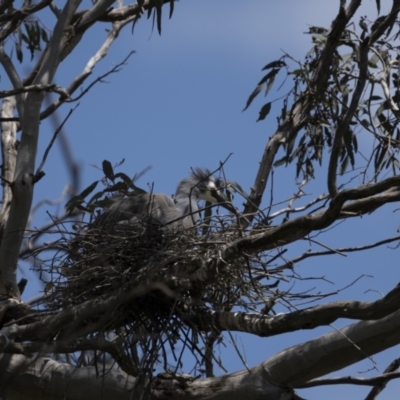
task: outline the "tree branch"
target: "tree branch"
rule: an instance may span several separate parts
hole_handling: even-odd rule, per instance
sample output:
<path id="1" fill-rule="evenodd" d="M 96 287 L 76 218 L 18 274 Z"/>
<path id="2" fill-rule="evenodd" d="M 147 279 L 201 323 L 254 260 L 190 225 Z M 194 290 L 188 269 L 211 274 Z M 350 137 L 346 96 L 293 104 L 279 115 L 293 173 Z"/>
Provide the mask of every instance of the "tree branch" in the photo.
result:
<path id="1" fill-rule="evenodd" d="M 292 387 L 300 387 L 313 379 L 341 369 L 400 343 L 400 310 L 380 320 L 374 321 L 363 321 L 329 333 L 312 340 L 285 350 L 275 355 L 263 363 L 263 367 L 268 371 L 272 382 L 282 385 L 288 385 Z"/>
<path id="2" fill-rule="evenodd" d="M 54 92 L 59 94 L 60 96 L 68 98 L 68 94 L 64 89 L 54 84 L 48 85 L 34 85 L 22 86 L 17 89 L 13 89 L 5 91 L 0 91 L 0 98 L 4 98 L 33 91 L 38 92 L 44 91 L 47 92 Z M 12 118 L 11 121 L 18 121 L 18 118 Z M 10 121 L 10 119 L 0 119 L 6 121 Z"/>
<path id="3" fill-rule="evenodd" d="M 66 398 L 70 400 L 86 400 L 90 398 L 96 398 L 104 400 L 131 400 L 136 379 L 129 376 L 123 372 L 112 368 L 105 374 L 99 376 L 95 367 L 76 368 L 68 364 L 57 362 L 49 358 L 30 358 L 20 355 L 3 355 L 0 361 L 0 382 L 4 392 L 9 397 L 21 400 L 54 400 L 58 398 Z M 268 373 L 261 367 L 252 368 L 251 373 L 244 371 L 218 377 L 203 379 L 195 379 L 189 376 L 181 376 L 165 373 L 152 378 L 151 385 L 152 399 L 165 400 L 170 400 L 172 392 L 174 400 L 223 400 L 229 398 L 242 398 L 248 400 L 256 400 L 262 398 L 277 400 L 285 398 L 294 398 L 292 389 L 277 386 L 269 382 Z"/>
<path id="4" fill-rule="evenodd" d="M 386 383 L 391 380 L 400 378 L 400 372 L 390 372 L 392 373 L 387 373 L 371 378 L 363 378 L 347 377 L 331 378 L 314 380 L 296 387 L 299 388 L 306 388 L 320 386 L 324 385 L 341 384 L 348 384 L 368 386 L 380 385 L 381 384 Z"/>
<path id="5" fill-rule="evenodd" d="M 35 174 L 36 179 L 37 178 L 42 174 L 45 174 L 42 170 L 45 163 L 50 150 L 52 147 L 58 135 L 62 129 L 64 125 L 77 107 L 79 106 L 79 102 L 75 107 L 71 109 L 61 124 L 56 130 L 49 144 L 44 153 L 42 161 L 39 166 Z"/>
<path id="6" fill-rule="evenodd" d="M 382 298 L 373 302 L 345 301 L 340 301 L 283 314 L 279 314 L 275 316 L 236 312 L 212 312 L 196 315 L 190 320 L 199 326 L 203 331 L 210 331 L 210 329 L 217 329 L 221 331 L 237 331 L 244 332 L 256 335 L 260 337 L 267 337 L 303 329 L 313 329 L 319 326 L 323 326 L 328 325 L 340 318 L 363 320 L 377 320 L 383 318 L 400 309 L 400 286 L 398 286 Z"/>
<path id="7" fill-rule="evenodd" d="M 38 141 L 40 109 L 44 98 L 44 92 L 29 92 L 24 97 L 24 102 L 16 100 L 18 108 L 22 131 L 21 141 L 18 152 L 12 189 L 13 193 L 9 214 L 0 248 L 0 273 L 2 277 L 0 281 L 0 297 L 19 299 L 20 293 L 17 285 L 16 270 L 19 252 L 30 211 L 33 196 L 34 172 Z M 60 60 L 60 42 L 69 23 L 81 0 L 70 0 L 66 4 L 57 23 L 48 47 L 42 60 L 42 64 L 32 84 L 46 85 L 51 84 Z"/>
<path id="8" fill-rule="evenodd" d="M 343 31 L 350 20 L 360 5 L 362 0 L 352 1 L 346 11 L 341 5 L 338 15 L 334 21 L 325 46 L 322 52 L 316 69 L 307 89 L 294 104 L 289 115 L 283 123 L 269 140 L 263 154 L 258 172 L 249 197 L 250 201 L 246 203 L 243 213 L 247 218 L 251 222 L 261 203 L 263 194 L 265 190 L 275 157 L 281 145 L 290 141 L 299 131 L 303 127 L 316 100 L 323 96 L 330 73 L 330 67 L 332 59 L 341 40 Z"/>
<path id="9" fill-rule="evenodd" d="M 168 400 L 173 392 L 175 400 L 203 399 L 214 400 L 225 399 L 231 396 L 253 400 L 263 397 L 274 400 L 290 394 L 290 390 L 281 387 L 303 387 L 310 380 L 342 368 L 392 346 L 400 342 L 400 324 L 399 311 L 379 321 L 364 321 L 324 335 L 312 341 L 295 346 L 276 354 L 255 368 L 219 377 L 196 380 L 192 378 L 181 378 L 168 374 L 162 374 L 152 379 L 152 390 L 157 399 Z M 52 400 L 56 397 L 66 397 L 71 400 L 79 400 L 101 395 L 103 399 L 124 398 L 124 392 L 128 400 L 136 379 L 128 376 L 123 372 L 112 369 L 99 380 L 95 367 L 75 368 L 68 364 L 59 363 L 47 358 L 31 358 L 20 355 L 4 355 L 0 361 L 1 381 L 2 387 L 7 389 L 7 395 L 12 394 L 21 400 Z M 52 373 L 56 370 L 57 374 Z"/>
<path id="10" fill-rule="evenodd" d="M 387 379 L 380 380 L 374 384 L 374 386 L 371 390 L 370 392 L 365 399 L 366 400 L 375 400 L 377 395 L 381 392 L 383 391 L 389 381 L 394 378 L 396 378 L 396 375 L 392 377 L 392 373 L 397 370 L 400 366 L 400 358 L 396 359 L 385 369 L 384 374 L 379 377 L 379 378 L 385 376 Z M 399 375 L 398 377 L 400 377 L 400 373 L 396 373 Z"/>
<path id="11" fill-rule="evenodd" d="M 397 188 L 400 184 L 400 176 L 394 176 L 374 184 L 367 185 L 352 189 L 344 190 L 335 197 L 328 208 L 314 214 L 302 216 L 288 221 L 277 227 L 269 227 L 266 232 L 245 237 L 234 242 L 225 249 L 221 256 L 225 263 L 243 253 L 252 253 L 264 250 L 268 250 L 291 243 L 308 235 L 310 232 L 323 229 L 329 226 L 338 219 L 359 216 L 372 211 L 390 202 L 400 201 L 400 192 Z M 353 201 L 347 204 L 343 204 L 348 201 Z M 201 270 L 195 273 L 200 274 Z M 220 268 L 224 265 L 221 263 Z"/>
<path id="12" fill-rule="evenodd" d="M 119 71 L 121 66 L 123 66 L 134 52 L 133 50 L 126 56 L 124 60 L 116 65 L 109 71 L 97 78 L 85 88 L 79 96 L 71 100 L 70 96 L 77 90 L 92 73 L 95 66 L 103 57 L 105 57 L 113 41 L 118 36 L 116 36 L 110 41 L 107 40 L 98 51 L 89 61 L 82 73 L 74 79 L 65 91 L 68 96 L 62 96 L 56 100 L 40 114 L 40 119 L 43 120 L 53 113 L 63 104 L 67 101 L 76 101 L 89 91 L 95 84 L 102 81 L 106 77 L 111 74 Z M 109 36 L 116 33 L 112 30 L 109 34 Z"/>
<path id="13" fill-rule="evenodd" d="M 283 270 L 287 268 L 291 268 L 300 261 L 310 257 L 319 256 L 330 255 L 339 253 L 347 253 L 366 250 L 374 248 L 386 244 L 391 243 L 395 241 L 400 241 L 400 236 L 396 236 L 390 238 L 384 239 L 371 244 L 353 247 L 340 248 L 324 251 L 308 251 L 293 259 L 292 259 L 284 264 L 279 266 L 274 269 L 277 270 Z"/>

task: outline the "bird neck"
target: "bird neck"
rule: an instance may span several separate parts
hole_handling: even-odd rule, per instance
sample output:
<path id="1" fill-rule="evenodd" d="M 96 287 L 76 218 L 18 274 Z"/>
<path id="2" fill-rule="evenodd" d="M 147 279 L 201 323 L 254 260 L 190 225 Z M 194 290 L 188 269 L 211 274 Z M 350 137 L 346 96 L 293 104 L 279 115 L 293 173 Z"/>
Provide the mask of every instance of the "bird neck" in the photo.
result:
<path id="1" fill-rule="evenodd" d="M 191 197 L 187 196 L 177 196 L 175 197 L 176 205 L 180 208 L 184 210 L 186 212 L 183 214 L 189 214 L 195 212 L 197 212 L 199 209 L 197 202 L 197 198 Z"/>
<path id="2" fill-rule="evenodd" d="M 191 184 L 189 189 L 187 182 L 183 180 L 178 186 L 176 191 L 175 196 L 176 201 L 182 201 L 180 200 L 187 201 L 192 201 L 197 202 L 197 201 L 199 197 L 199 191 L 198 187 L 192 187 Z"/>

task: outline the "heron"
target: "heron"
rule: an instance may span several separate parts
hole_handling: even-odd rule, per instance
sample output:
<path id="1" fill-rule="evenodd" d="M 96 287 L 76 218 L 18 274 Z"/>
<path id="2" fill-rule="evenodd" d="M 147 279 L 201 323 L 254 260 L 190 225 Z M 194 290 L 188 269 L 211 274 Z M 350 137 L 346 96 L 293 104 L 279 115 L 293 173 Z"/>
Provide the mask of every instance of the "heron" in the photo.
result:
<path id="1" fill-rule="evenodd" d="M 224 195 L 223 182 L 219 179 L 214 177 L 208 169 L 199 168 L 195 168 L 189 176 L 180 181 L 177 187 L 175 195 L 173 198 L 165 194 L 159 193 L 147 193 L 134 195 L 116 200 L 99 216 L 95 220 L 93 226 L 98 227 L 106 226 L 109 230 L 122 225 L 132 225 L 144 220 L 149 220 L 169 229 L 174 229 L 179 228 L 188 229 L 194 226 L 199 219 L 199 209 L 198 200 L 204 200 L 212 203 L 216 203 L 236 214 L 237 210 L 232 204 Z"/>

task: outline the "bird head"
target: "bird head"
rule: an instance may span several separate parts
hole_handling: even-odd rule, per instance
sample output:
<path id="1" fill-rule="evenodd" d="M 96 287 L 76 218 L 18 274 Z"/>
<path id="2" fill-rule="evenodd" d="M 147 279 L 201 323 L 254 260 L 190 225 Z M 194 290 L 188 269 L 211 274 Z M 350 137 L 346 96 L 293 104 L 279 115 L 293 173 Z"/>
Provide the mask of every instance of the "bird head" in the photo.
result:
<path id="1" fill-rule="evenodd" d="M 237 211 L 236 209 L 225 195 L 224 191 L 223 182 L 222 180 L 214 177 L 208 169 L 197 168 L 193 170 L 191 177 L 194 182 L 198 181 L 193 188 L 193 191 L 197 191 L 196 192 L 198 199 L 207 201 L 213 203 L 219 204 L 223 207 L 237 215 Z"/>

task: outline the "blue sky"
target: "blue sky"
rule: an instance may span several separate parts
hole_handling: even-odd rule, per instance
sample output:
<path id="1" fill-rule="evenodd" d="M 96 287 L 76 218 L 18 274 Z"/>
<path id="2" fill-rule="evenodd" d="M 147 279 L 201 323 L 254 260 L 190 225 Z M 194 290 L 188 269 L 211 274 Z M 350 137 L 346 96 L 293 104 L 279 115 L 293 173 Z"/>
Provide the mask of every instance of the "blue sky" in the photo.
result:
<path id="1" fill-rule="evenodd" d="M 233 0 L 226 2 L 183 0 L 176 3 L 175 12 L 171 20 L 167 19 L 167 8 L 164 12 L 162 36 L 151 29 L 151 20 L 140 19 L 132 36 L 129 26 L 121 35 L 106 58 L 95 69 L 93 79 L 117 64 L 132 50 L 136 51 L 122 71 L 107 78 L 107 83 L 98 84 L 84 97 L 68 122 L 64 132 L 70 142 L 74 156 L 82 168 L 82 188 L 102 176 L 91 164 L 101 165 L 103 158 L 115 163 L 125 158 L 122 170 L 132 175 L 148 166 L 153 167 L 137 184 L 144 188 L 153 183 L 156 191 L 172 194 L 178 181 L 188 173 L 191 167 L 200 166 L 215 169 L 229 154 L 233 153 L 225 168 L 227 177 L 238 182 L 248 191 L 253 182 L 265 144 L 276 128 L 274 113 L 280 109 L 279 101 L 266 121 L 255 123 L 264 99 L 257 99 L 246 112 L 241 112 L 248 96 L 262 76 L 261 69 L 265 64 L 280 57 L 284 51 L 301 60 L 311 46 L 310 37 L 304 34 L 311 25 L 328 27 L 338 8 L 338 1 L 303 0 L 260 1 L 245 2 Z M 384 248 L 345 257 L 337 256 L 302 262 L 298 270 L 305 276 L 323 276 L 334 283 L 321 283 L 322 290 L 333 291 L 345 286 L 363 274 L 372 276 L 363 278 L 354 286 L 331 299 L 356 299 L 371 302 L 387 292 L 398 282 L 396 251 Z M 362 245 L 395 234 L 399 222 L 393 206 L 350 223 L 345 223 L 327 235 L 325 242 L 332 246 Z M 312 331 L 301 331 L 272 338 L 262 339 L 234 334 L 243 350 L 248 364 L 251 368 L 278 351 L 331 331 L 332 327 L 323 327 Z M 35 201 L 58 198 L 69 181 L 57 145 L 52 150 L 44 169 L 46 176 L 36 186 Z M 85 65 L 105 36 L 105 26 L 101 26 L 88 34 L 67 62 L 60 69 L 55 80 L 58 85 L 66 85 Z M 298 391 L 301 396 L 310 399 L 364 398 L 369 388 L 339 386 Z M 374 357 L 380 372 L 361 373 L 374 367 L 369 360 L 333 375 L 350 375 L 373 376 L 381 372 L 398 354 L 399 347 Z M 275 175 L 276 201 L 286 199 L 296 191 L 294 167 L 277 168 Z M 244 368 L 238 356 L 229 348 L 220 350 L 225 364 L 231 372 Z M 55 129 L 48 121 L 43 121 L 41 129 L 38 163 Z M 309 186 L 310 199 L 326 191 L 324 184 L 325 170 L 317 171 L 319 179 Z M 379 398 L 383 400 L 393 399 L 400 390 L 400 383 L 392 382 Z M 54 209 L 43 207 L 37 213 L 34 221 L 38 227 Z M 39 287 L 34 277 L 30 279 L 24 299 L 36 295 Z M 363 15 L 376 16 L 375 0 L 364 1 Z M 63 118 L 73 105 L 66 104 L 60 111 L 59 118 Z M 339 321 L 334 324 L 335 329 L 347 325 L 349 321 Z M 283 95 L 283 91 L 272 95 L 270 99 Z M 308 288 L 320 284 L 307 281 Z"/>

